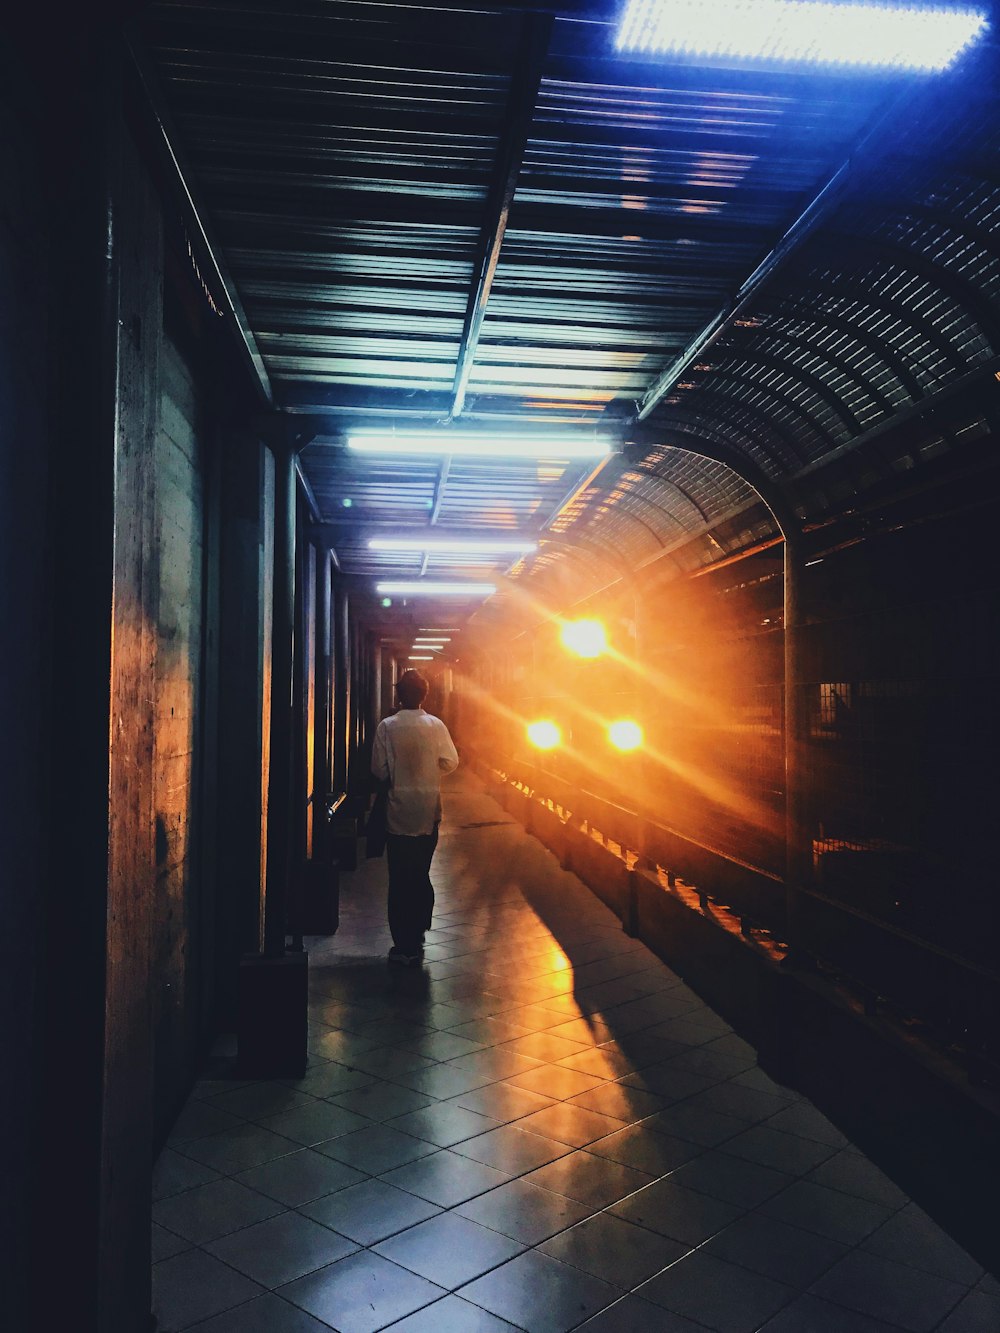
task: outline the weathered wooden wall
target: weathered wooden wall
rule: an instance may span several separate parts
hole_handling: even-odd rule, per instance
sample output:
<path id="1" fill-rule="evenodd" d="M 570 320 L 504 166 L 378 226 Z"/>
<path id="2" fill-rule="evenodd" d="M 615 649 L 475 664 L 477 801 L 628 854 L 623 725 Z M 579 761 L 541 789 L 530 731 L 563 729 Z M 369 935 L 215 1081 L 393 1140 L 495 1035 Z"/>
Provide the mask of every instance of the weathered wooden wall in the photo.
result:
<path id="1" fill-rule="evenodd" d="M 135 1223 L 149 1209 L 152 1120 L 150 1040 L 150 955 L 154 874 L 153 792 L 155 662 L 157 657 L 155 525 L 156 445 L 162 304 L 162 225 L 159 201 L 133 139 L 124 131 L 118 135 L 112 181 L 112 212 L 116 229 L 117 341 L 113 454 L 114 483 L 113 572 L 111 620 L 110 726 L 103 1113 L 101 1149 L 100 1276 L 99 1303 L 101 1332 L 132 1327 L 148 1303 L 148 1286 L 140 1274 L 149 1257 L 149 1241 Z"/>
<path id="2" fill-rule="evenodd" d="M 155 717 L 153 791 L 156 849 L 156 888 L 153 927 L 152 982 L 155 1120 L 158 1139 L 169 1123 L 195 1075 L 202 1044 L 203 992 L 211 987 L 211 940 L 205 938 L 204 898 L 212 898 L 214 886 L 203 881 L 201 855 L 201 800 L 204 793 L 201 707 L 204 579 L 203 446 L 204 415 L 192 370 L 169 333 L 163 339 L 160 360 L 158 429 L 156 433 L 154 550 L 156 623 Z"/>

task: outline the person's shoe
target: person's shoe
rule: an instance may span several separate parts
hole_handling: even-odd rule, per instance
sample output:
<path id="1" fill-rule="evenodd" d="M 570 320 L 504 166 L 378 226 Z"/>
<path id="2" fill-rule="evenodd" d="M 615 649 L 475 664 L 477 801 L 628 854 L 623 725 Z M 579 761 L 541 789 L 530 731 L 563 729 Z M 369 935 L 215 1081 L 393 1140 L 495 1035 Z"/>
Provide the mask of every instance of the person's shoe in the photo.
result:
<path id="1" fill-rule="evenodd" d="M 396 946 L 392 946 L 389 951 L 387 961 L 391 964 L 406 966 L 410 965 L 410 957 L 401 949 Z"/>

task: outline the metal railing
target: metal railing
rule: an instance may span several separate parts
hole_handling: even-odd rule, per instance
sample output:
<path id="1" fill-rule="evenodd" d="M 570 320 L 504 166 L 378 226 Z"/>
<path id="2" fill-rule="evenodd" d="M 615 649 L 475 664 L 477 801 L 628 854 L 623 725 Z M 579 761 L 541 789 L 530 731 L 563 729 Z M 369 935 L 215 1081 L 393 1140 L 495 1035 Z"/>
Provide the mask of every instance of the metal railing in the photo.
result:
<path id="1" fill-rule="evenodd" d="M 500 794 L 518 792 L 524 800 L 523 819 L 530 831 L 553 844 L 565 863 L 577 870 L 566 840 L 599 844 L 624 872 L 643 874 L 725 929 L 739 933 L 775 961 L 783 958 L 820 971 L 848 992 L 858 1008 L 871 1017 L 879 1012 L 905 1023 L 908 1029 L 961 1061 L 973 1082 L 994 1083 L 998 1074 L 995 1047 L 996 1014 L 1000 1012 L 1000 972 L 844 898 L 825 891 L 821 882 L 797 886 L 794 923 L 787 919 L 784 877 L 675 829 L 644 811 L 571 784 L 520 757 L 495 763 L 478 760 L 481 773 Z M 627 929 L 633 924 L 630 890 L 621 890 L 613 903 Z M 814 861 L 827 854 L 823 847 L 814 847 Z"/>

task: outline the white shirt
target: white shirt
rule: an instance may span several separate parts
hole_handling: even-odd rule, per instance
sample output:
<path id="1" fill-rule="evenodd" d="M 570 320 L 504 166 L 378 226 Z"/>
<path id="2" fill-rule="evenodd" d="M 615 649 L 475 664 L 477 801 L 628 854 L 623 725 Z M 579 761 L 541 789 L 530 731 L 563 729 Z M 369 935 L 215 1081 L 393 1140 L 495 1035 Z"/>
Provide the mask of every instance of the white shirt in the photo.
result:
<path id="1" fill-rule="evenodd" d="M 390 781 L 387 822 L 388 832 L 411 837 L 430 834 L 441 817 L 440 782 L 442 775 L 454 771 L 458 765 L 459 757 L 446 726 L 441 720 L 418 708 L 401 710 L 379 722 L 373 745 L 372 772 L 378 779 Z"/>

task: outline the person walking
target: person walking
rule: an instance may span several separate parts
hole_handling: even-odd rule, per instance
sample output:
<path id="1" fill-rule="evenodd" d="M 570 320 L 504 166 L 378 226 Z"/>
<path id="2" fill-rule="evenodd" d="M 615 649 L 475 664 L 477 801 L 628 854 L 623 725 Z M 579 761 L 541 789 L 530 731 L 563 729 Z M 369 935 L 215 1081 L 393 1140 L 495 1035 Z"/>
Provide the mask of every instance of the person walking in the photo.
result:
<path id="1" fill-rule="evenodd" d="M 422 708 L 429 689 L 427 678 L 412 668 L 404 672 L 395 686 L 400 708 L 378 724 L 373 745 L 371 770 L 378 781 L 389 784 L 387 813 L 388 919 L 393 943 L 388 962 L 416 968 L 422 961 L 425 930 L 429 930 L 435 896 L 429 872 L 437 841 L 442 812 L 440 786 L 442 776 L 456 770 L 460 759 L 445 723 Z"/>

